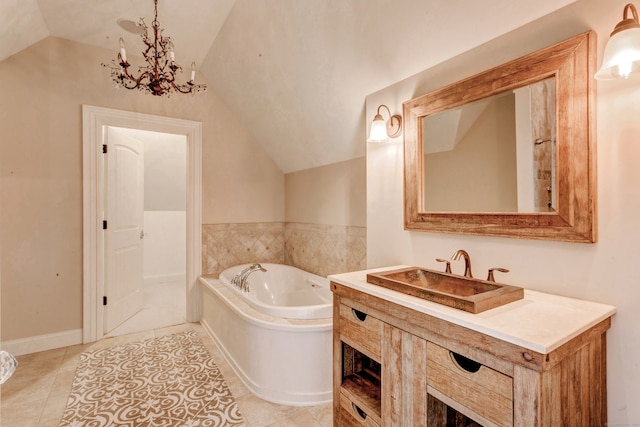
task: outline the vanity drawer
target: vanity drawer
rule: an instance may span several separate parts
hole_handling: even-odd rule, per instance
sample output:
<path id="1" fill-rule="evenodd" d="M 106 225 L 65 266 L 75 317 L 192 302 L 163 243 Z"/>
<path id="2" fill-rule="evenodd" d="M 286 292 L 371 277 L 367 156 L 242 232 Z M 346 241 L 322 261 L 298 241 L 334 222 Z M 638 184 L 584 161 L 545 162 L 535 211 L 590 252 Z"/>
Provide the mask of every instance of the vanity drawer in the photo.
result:
<path id="1" fill-rule="evenodd" d="M 361 426 L 370 427 L 380 427 L 381 424 L 374 419 L 375 415 L 368 414 L 366 409 L 360 407 L 349 399 L 344 393 L 340 393 L 340 426 L 357 427 Z"/>
<path id="2" fill-rule="evenodd" d="M 381 340 L 382 322 L 366 313 L 341 304 L 339 309 L 340 315 L 340 331 L 341 339 L 349 345 L 373 358 L 377 361 L 380 361 L 381 347 Z"/>
<path id="3" fill-rule="evenodd" d="M 513 426 L 513 381 L 511 377 L 468 359 L 463 358 L 429 341 L 427 347 L 427 391 L 440 400 L 478 422 L 482 424 L 488 421 L 501 426 Z"/>

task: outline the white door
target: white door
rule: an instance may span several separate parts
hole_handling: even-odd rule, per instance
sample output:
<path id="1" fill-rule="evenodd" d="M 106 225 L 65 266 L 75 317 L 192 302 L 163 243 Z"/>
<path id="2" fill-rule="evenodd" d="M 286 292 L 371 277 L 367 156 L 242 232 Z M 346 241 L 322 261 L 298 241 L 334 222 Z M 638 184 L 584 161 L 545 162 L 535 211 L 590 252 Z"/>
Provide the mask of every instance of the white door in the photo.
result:
<path id="1" fill-rule="evenodd" d="M 142 309 L 143 265 L 143 225 L 144 203 L 143 189 L 144 143 L 107 126 L 105 162 L 106 182 L 105 218 L 107 227 L 105 231 L 105 281 L 104 334 L 109 332 Z"/>

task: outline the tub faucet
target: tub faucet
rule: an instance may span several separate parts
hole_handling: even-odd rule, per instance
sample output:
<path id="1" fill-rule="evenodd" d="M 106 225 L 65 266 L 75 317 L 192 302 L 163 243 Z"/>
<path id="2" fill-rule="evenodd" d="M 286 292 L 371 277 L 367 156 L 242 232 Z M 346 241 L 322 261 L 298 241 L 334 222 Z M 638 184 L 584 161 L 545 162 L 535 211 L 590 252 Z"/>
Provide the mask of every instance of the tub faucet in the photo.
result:
<path id="1" fill-rule="evenodd" d="M 455 252 L 451 259 L 454 260 L 459 260 L 461 256 L 464 258 L 465 263 L 465 267 L 464 276 L 470 278 L 472 278 L 471 263 L 470 257 L 468 253 L 464 250 L 463 251 L 462 249 Z"/>
<path id="2" fill-rule="evenodd" d="M 240 282 L 239 285 L 240 289 L 246 292 L 250 290 L 248 283 L 248 279 L 249 275 L 250 275 L 256 271 L 260 271 L 264 272 L 268 271 L 259 264 L 254 264 L 248 268 L 240 278 Z"/>
<path id="3" fill-rule="evenodd" d="M 231 283 L 235 286 L 239 288 L 240 288 L 242 277 L 250 271 L 252 269 L 257 267 L 255 266 L 259 266 L 260 265 L 256 263 L 249 266 L 245 268 L 238 273 L 232 278 Z"/>

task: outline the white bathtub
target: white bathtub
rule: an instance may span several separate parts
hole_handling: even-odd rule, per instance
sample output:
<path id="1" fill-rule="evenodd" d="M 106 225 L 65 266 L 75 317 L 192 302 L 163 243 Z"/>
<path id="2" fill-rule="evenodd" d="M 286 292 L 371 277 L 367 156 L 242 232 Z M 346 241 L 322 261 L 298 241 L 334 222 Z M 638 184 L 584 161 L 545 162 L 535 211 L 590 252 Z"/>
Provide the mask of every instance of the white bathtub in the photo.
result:
<path id="1" fill-rule="evenodd" d="M 278 317 L 294 319 L 312 319 L 327 318 L 332 316 L 332 294 L 329 288 L 329 281 L 325 278 L 288 265 L 263 263 L 262 267 L 268 271 L 255 271 L 248 276 L 249 292 L 245 292 L 232 285 L 231 281 L 234 276 L 250 264 L 246 264 L 232 267 L 223 271 L 219 277 L 222 282 L 228 285 L 236 292 L 243 296 L 252 307 L 263 313 Z"/>
<path id="2" fill-rule="evenodd" d="M 258 397 L 277 404 L 303 406 L 329 403 L 332 399 L 332 297 L 328 285 L 328 280 L 289 266 L 265 263 L 266 273 L 256 272 L 249 276 L 251 292 L 247 293 L 240 291 L 230 284 L 230 278 L 247 265 L 234 267 L 222 273 L 219 280 L 211 277 L 201 277 L 202 299 L 202 325 L 221 350 L 225 358 L 245 385 Z M 305 301 L 311 305 L 298 305 Z"/>

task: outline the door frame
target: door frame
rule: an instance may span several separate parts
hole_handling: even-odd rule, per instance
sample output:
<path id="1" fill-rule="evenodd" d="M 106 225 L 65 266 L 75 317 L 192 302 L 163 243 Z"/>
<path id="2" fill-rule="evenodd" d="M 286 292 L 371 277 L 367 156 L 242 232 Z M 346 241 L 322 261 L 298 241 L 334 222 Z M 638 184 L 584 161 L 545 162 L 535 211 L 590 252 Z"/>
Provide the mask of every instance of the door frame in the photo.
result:
<path id="1" fill-rule="evenodd" d="M 186 232 L 187 236 L 186 261 L 186 317 L 188 322 L 197 322 L 200 318 L 200 293 L 197 280 L 201 273 L 202 246 L 201 241 L 201 195 L 202 175 L 201 171 L 202 123 L 193 121 L 86 105 L 82 105 L 83 125 L 83 342 L 87 343 L 101 339 L 104 335 L 104 310 L 103 306 L 105 262 L 104 255 L 104 238 L 102 227 L 104 208 L 104 185 L 106 177 L 104 168 L 102 148 L 106 126 L 140 129 L 151 131 L 184 135 L 187 143 L 187 169 Z"/>

